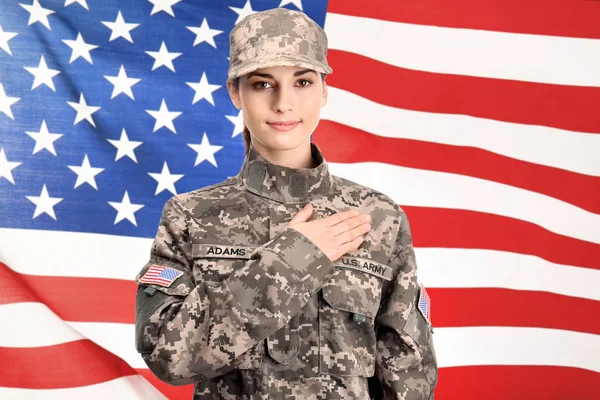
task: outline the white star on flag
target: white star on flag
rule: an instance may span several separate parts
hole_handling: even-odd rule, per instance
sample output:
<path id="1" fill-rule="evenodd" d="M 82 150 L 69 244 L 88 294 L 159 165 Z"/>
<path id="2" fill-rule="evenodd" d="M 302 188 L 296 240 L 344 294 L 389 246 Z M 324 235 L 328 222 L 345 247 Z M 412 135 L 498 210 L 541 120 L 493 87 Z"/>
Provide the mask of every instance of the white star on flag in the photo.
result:
<path id="1" fill-rule="evenodd" d="M 140 210 L 145 205 L 137 204 L 132 204 L 127 191 L 126 190 L 124 196 L 121 202 L 108 202 L 113 208 L 117 210 L 117 215 L 115 219 L 114 224 L 115 225 L 119 222 L 125 219 L 129 220 L 133 225 L 137 227 L 136 219 L 134 213 Z"/>
<path id="2" fill-rule="evenodd" d="M 112 92 L 111 99 L 122 93 L 126 94 L 129 97 L 134 100 L 134 96 L 132 90 L 132 86 L 140 82 L 142 80 L 138 78 L 129 78 L 127 75 L 123 65 L 121 65 L 119 72 L 117 76 L 104 76 L 108 81 L 114 85 L 113 91 Z"/>
<path id="3" fill-rule="evenodd" d="M 228 7 L 239 15 L 238 16 L 234 24 L 236 24 L 248 15 L 250 15 L 255 13 L 257 12 L 252 9 L 250 2 L 250 0 L 247 0 L 243 8 L 233 7 Z"/>
<path id="4" fill-rule="evenodd" d="M 153 132 L 155 132 L 162 127 L 166 127 L 174 133 L 177 133 L 174 125 L 173 120 L 182 114 L 182 112 L 174 111 L 169 111 L 166 103 L 164 99 L 162 99 L 160 109 L 158 110 L 146 110 L 146 112 L 156 119 L 154 127 Z"/>
<path id="5" fill-rule="evenodd" d="M 194 104 L 202 99 L 206 99 L 211 105 L 215 106 L 214 100 L 212 96 L 212 92 L 213 92 L 221 87 L 221 85 L 217 85 L 209 84 L 205 73 L 204 71 L 201 78 L 198 83 L 190 82 L 186 82 L 186 84 L 195 90 L 195 95 L 192 104 Z"/>
<path id="6" fill-rule="evenodd" d="M 243 132 L 243 122 L 244 124 L 242 110 L 240 110 L 237 116 L 226 116 L 227 119 L 234 124 L 234 129 L 232 134 L 232 138 L 235 137 Z"/>
<path id="7" fill-rule="evenodd" d="M 77 179 L 74 188 L 78 187 L 84 183 L 87 183 L 95 189 L 98 190 L 97 185 L 95 180 L 95 176 L 104 171 L 104 168 L 96 168 L 91 166 L 88 157 L 85 153 L 83 161 L 81 166 L 69 166 L 67 167 L 77 174 Z"/>
<path id="8" fill-rule="evenodd" d="M 111 31 L 111 35 L 109 39 L 109 42 L 121 37 L 133 44 L 133 41 L 130 31 L 134 29 L 140 25 L 139 23 L 126 23 L 122 15 L 120 9 L 114 22 L 105 21 L 101 21 L 101 23 L 108 27 Z"/>
<path id="9" fill-rule="evenodd" d="M 0 27 L 0 49 L 2 49 L 10 55 L 12 56 L 12 53 L 10 48 L 7 42 L 16 36 L 17 36 L 17 33 L 13 32 L 7 32 L 3 31 L 1 24 Z"/>
<path id="10" fill-rule="evenodd" d="M 36 205 L 36 207 L 32 219 L 34 219 L 40 215 L 45 213 L 55 220 L 57 219 L 54 211 L 53 207 L 59 203 L 64 199 L 62 198 L 56 198 L 50 197 L 45 184 L 44 183 L 40 196 L 24 196 L 29 200 Z"/>
<path id="11" fill-rule="evenodd" d="M 14 97 L 10 97 L 6 95 L 4 88 L 2 83 L 0 83 L 0 112 L 2 112 L 7 115 L 7 116 L 13 120 L 14 120 L 14 116 L 13 116 L 11 108 L 10 108 L 12 105 L 20 100 L 20 98 Z"/>
<path id="12" fill-rule="evenodd" d="M 96 49 L 100 46 L 86 43 L 82 36 L 80 32 L 75 40 L 61 40 L 66 44 L 72 49 L 71 57 L 69 63 L 71 63 L 77 59 L 77 58 L 82 57 L 86 60 L 91 64 L 94 64 L 89 51 Z"/>
<path id="13" fill-rule="evenodd" d="M 45 26 L 49 31 L 51 28 L 48 20 L 48 16 L 56 12 L 50 9 L 43 8 L 40 4 L 38 0 L 33 0 L 33 3 L 30 5 L 19 3 L 19 5 L 30 13 L 28 22 L 28 26 L 29 26 L 36 22 L 39 22 Z"/>
<path id="14" fill-rule="evenodd" d="M 22 164 L 21 162 L 11 162 L 7 160 L 5 153 L 4 148 L 0 148 L 0 178 L 5 178 L 14 185 L 15 183 L 12 174 L 12 170 Z"/>
<path id="15" fill-rule="evenodd" d="M 115 162 L 121 158 L 127 156 L 137 164 L 137 161 L 134 149 L 141 145 L 143 142 L 134 141 L 130 141 L 128 137 L 125 129 L 123 128 L 121 133 L 120 140 L 115 140 L 107 139 L 109 143 L 110 143 L 117 148 L 117 152 Z"/>
<path id="16" fill-rule="evenodd" d="M 301 0 L 282 0 L 278 7 L 282 7 L 288 4 L 292 4 L 296 6 L 299 10 L 303 10 Z"/>
<path id="17" fill-rule="evenodd" d="M 36 89 L 39 85 L 44 84 L 50 88 L 51 90 L 56 91 L 52 78 L 59 74 L 60 72 L 59 70 L 49 69 L 46 63 L 43 55 L 42 54 L 38 67 L 24 67 L 27 71 L 34 75 L 34 81 L 32 85 L 31 90 Z"/>
<path id="18" fill-rule="evenodd" d="M 150 15 L 153 15 L 161 11 L 162 11 L 174 17 L 175 16 L 171 6 L 173 6 L 181 1 L 182 0 L 148 0 L 149 2 L 153 4 L 153 9 L 151 11 Z"/>
<path id="19" fill-rule="evenodd" d="M 84 8 L 89 11 L 89 9 L 86 0 L 65 0 L 64 8 L 72 4 L 76 3 L 80 5 Z"/>
<path id="20" fill-rule="evenodd" d="M 54 146 L 54 142 L 59 139 L 64 135 L 60 133 L 50 133 L 44 120 L 43 119 L 40 130 L 37 132 L 32 132 L 26 131 L 25 133 L 36 141 L 32 155 L 33 155 L 45 149 L 55 156 L 57 155 Z"/>
<path id="21" fill-rule="evenodd" d="M 75 125 L 79 122 L 85 119 L 93 126 L 95 127 L 95 123 L 91 115 L 100 109 L 100 106 L 88 106 L 85 100 L 83 93 L 81 93 L 80 96 L 79 103 L 73 102 L 67 102 L 71 107 L 77 111 L 76 117 L 73 125 Z"/>
<path id="22" fill-rule="evenodd" d="M 173 60 L 178 57 L 183 53 L 169 52 L 166 45 L 164 41 L 163 41 L 160 48 L 158 52 L 146 51 L 146 53 L 155 59 L 152 69 L 153 70 L 162 66 L 166 66 L 168 68 L 175 73 L 175 69 L 173 64 Z"/>
<path id="23" fill-rule="evenodd" d="M 165 160 L 161 173 L 147 173 L 158 182 L 156 190 L 155 195 L 157 195 L 166 189 L 174 195 L 178 194 L 177 193 L 175 187 L 175 183 L 179 180 L 185 175 L 181 174 L 171 174 L 166 161 Z"/>
<path id="24" fill-rule="evenodd" d="M 218 167 L 214 154 L 223 148 L 223 146 L 211 145 L 207 136 L 206 132 L 204 132 L 203 137 L 201 144 L 188 144 L 188 146 L 197 152 L 197 157 L 194 166 L 198 165 L 205 160 L 208 161 L 216 167 Z"/>
<path id="25" fill-rule="evenodd" d="M 195 46 L 203 42 L 206 42 L 216 49 L 216 45 L 214 40 L 214 36 L 215 36 L 223 32 L 223 31 L 211 29 L 208 24 L 208 23 L 205 17 L 200 27 L 187 26 L 186 28 L 195 34 L 196 36 L 193 46 Z"/>

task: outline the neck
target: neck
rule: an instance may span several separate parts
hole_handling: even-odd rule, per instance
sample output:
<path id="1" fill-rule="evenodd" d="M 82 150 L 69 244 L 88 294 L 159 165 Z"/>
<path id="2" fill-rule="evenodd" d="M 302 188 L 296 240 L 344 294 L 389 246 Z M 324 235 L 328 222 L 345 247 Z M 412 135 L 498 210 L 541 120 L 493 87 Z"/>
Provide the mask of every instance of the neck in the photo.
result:
<path id="1" fill-rule="evenodd" d="M 255 140 L 251 144 L 260 154 L 265 160 L 272 164 L 289 168 L 314 168 L 316 165 L 313 159 L 311 148 L 311 142 L 307 141 L 295 148 L 282 150 L 276 149 L 270 149 L 259 142 Z"/>

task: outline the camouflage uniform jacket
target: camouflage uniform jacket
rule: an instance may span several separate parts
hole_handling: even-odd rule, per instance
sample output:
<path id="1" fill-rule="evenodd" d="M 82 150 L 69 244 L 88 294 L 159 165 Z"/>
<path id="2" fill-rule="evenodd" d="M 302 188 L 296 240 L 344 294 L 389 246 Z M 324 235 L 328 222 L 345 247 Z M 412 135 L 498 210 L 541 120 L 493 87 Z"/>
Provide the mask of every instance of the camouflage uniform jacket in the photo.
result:
<path id="1" fill-rule="evenodd" d="M 408 219 L 401 208 L 384 194 L 331 174 L 319 148 L 312 142 L 312 155 L 317 167 L 295 169 L 275 165 L 267 161 L 251 146 L 239 174 L 220 183 L 172 197 L 165 205 L 149 260 L 136 277 L 138 288 L 136 303 L 136 348 L 154 374 L 162 380 L 175 385 L 195 383 L 194 399 L 433 399 L 433 390 L 437 382 L 437 365 L 432 339 L 433 328 L 417 306 L 420 290 Z M 286 224 L 308 201 L 314 206 L 312 220 L 350 209 L 370 213 L 372 227 L 360 247 L 334 263 L 307 237 Z M 139 281 L 153 264 L 176 269 L 178 277 L 169 285 L 147 284 Z"/>

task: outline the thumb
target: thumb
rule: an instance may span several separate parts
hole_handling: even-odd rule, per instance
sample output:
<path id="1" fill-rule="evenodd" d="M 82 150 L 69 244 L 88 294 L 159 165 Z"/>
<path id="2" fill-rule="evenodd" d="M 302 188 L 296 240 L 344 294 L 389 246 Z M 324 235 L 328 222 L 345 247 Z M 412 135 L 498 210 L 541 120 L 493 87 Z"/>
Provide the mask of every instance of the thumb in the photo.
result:
<path id="1" fill-rule="evenodd" d="M 307 203 L 302 209 L 298 211 L 290 221 L 289 224 L 293 224 L 302 222 L 306 222 L 310 217 L 311 216 L 313 211 L 311 203 Z"/>

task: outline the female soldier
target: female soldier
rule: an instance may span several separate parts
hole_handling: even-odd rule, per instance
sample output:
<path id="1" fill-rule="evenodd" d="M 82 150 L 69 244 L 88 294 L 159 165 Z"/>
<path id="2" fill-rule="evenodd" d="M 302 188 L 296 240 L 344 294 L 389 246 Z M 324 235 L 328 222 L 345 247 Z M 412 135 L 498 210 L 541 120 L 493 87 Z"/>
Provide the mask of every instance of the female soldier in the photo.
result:
<path id="1" fill-rule="evenodd" d="M 137 276 L 136 327 L 136 347 L 151 370 L 163 381 L 176 385 L 195 383 L 194 399 L 388 399 L 432 399 L 437 379 L 437 367 L 428 318 L 428 299 L 417 283 L 415 258 L 407 217 L 394 201 L 380 192 L 331 174 L 320 150 L 309 138 L 319 122 L 320 108 L 327 103 L 327 87 L 323 78 L 332 71 L 326 61 L 327 39 L 324 30 L 302 12 L 278 8 L 249 15 L 232 28 L 228 88 L 233 104 L 244 112 L 246 156 L 239 174 L 220 183 L 171 198 L 165 205 L 149 260 Z"/>

